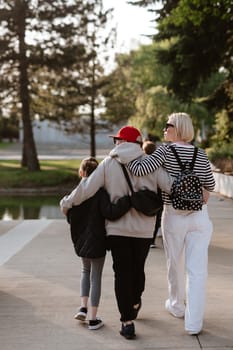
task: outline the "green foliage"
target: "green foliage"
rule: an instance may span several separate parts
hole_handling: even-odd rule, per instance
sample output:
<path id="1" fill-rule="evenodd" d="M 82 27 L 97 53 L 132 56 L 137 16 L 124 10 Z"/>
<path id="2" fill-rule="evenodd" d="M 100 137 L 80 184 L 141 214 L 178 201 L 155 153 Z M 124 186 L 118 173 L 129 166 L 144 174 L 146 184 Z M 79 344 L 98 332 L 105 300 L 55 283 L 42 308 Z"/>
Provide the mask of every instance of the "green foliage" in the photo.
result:
<path id="1" fill-rule="evenodd" d="M 220 170 L 220 171 L 224 173 L 227 172 L 233 174 L 233 143 L 232 141 L 228 143 L 224 142 L 220 143 L 214 143 L 212 147 L 206 150 L 209 158 L 216 168 Z"/>
<path id="2" fill-rule="evenodd" d="M 0 149 L 7 149 L 8 148 L 8 144 L 5 142 L 0 142 Z"/>
<path id="3" fill-rule="evenodd" d="M 142 89 L 143 90 L 149 89 L 154 86 L 166 86 L 169 80 L 170 76 L 170 72 L 169 67 L 166 67 L 158 62 L 156 58 L 156 54 L 157 50 L 161 47 L 166 47 L 169 45 L 167 41 L 159 44 L 155 43 L 150 45 L 143 45 L 138 48 L 138 50 L 134 51 L 132 57 L 132 77 L 138 90 Z"/>
<path id="4" fill-rule="evenodd" d="M 161 65 L 156 63 L 155 58 L 156 44 L 152 45 L 142 45 L 139 49 L 126 54 L 118 55 L 116 61 L 117 67 L 111 75 L 110 77 L 108 86 L 103 91 L 106 101 L 106 109 L 105 118 L 115 123 L 124 122 L 128 119 L 138 126 L 145 127 L 151 126 L 152 119 L 157 116 L 156 111 L 152 111 L 152 105 L 151 101 L 156 94 L 165 86 L 169 75 L 169 70 Z M 148 118 L 148 122 L 144 121 Z M 158 114 L 161 115 L 162 111 Z"/>
<path id="5" fill-rule="evenodd" d="M 136 101 L 137 111 L 136 115 L 130 118 L 130 123 L 136 126 L 140 129 L 145 131 L 151 135 L 153 135 L 156 139 L 160 139 L 162 135 L 162 130 L 164 126 L 168 110 L 168 104 L 170 101 L 166 88 L 159 86 L 152 87 L 139 95 Z"/>
<path id="6" fill-rule="evenodd" d="M 47 59 L 47 64 L 40 67 L 35 72 L 35 77 L 31 73 L 32 78 L 33 104 L 32 103 L 33 112 L 41 119 L 49 119 L 61 124 L 65 123 L 67 133 L 77 132 L 81 132 L 89 127 L 90 123 L 91 108 L 101 107 L 100 90 L 107 82 L 104 76 L 104 71 L 103 64 L 106 64 L 107 56 L 107 51 L 111 47 L 113 39 L 112 31 L 105 31 L 111 16 L 111 10 L 104 11 L 102 7 L 102 0 L 92 1 L 88 0 L 86 3 L 82 1 L 78 1 L 81 12 L 75 15 L 67 11 L 67 16 L 73 16 L 73 19 L 76 24 L 65 23 L 61 19 L 61 40 L 65 40 L 64 44 L 60 48 L 59 43 L 56 51 L 55 49 L 51 60 L 50 55 Z M 64 53 L 61 56 L 57 61 L 57 51 Z M 73 31 L 76 32 L 73 38 Z"/>
<path id="7" fill-rule="evenodd" d="M 233 142 L 229 142 L 231 143 L 221 143 L 221 145 L 219 144 L 214 144 L 213 147 L 209 148 L 207 151 L 209 157 L 211 161 L 215 162 L 220 159 L 226 159 L 233 160 Z"/>
<path id="8" fill-rule="evenodd" d="M 215 133 L 212 138 L 212 139 L 216 145 L 221 147 L 223 144 L 232 142 L 232 136 L 233 135 L 229 134 L 229 130 L 232 130 L 233 128 L 233 123 L 231 120 L 230 122 L 229 116 L 226 110 L 224 110 L 221 112 L 216 114 L 215 127 Z"/>
<path id="9" fill-rule="evenodd" d="M 232 135 L 228 131 L 233 129 L 232 123 L 226 110 L 224 110 L 220 113 L 216 114 L 215 128 L 215 132 L 212 138 L 212 146 L 208 150 L 208 155 L 213 164 L 223 172 L 233 172 L 233 146 Z"/>
<path id="10" fill-rule="evenodd" d="M 158 58 L 161 63 L 169 64 L 171 68 L 171 79 L 168 86 L 181 98 L 189 101 L 192 97 L 201 80 L 206 80 L 210 76 L 212 72 L 217 72 L 220 67 L 224 67 L 230 73 L 232 70 L 232 64 L 231 59 L 233 52 L 232 36 L 233 32 L 232 17 L 232 0 L 227 1 L 223 0 L 219 1 L 215 0 L 211 1 L 193 0 L 179 0 L 175 6 L 169 9 L 166 16 L 161 16 L 159 19 L 158 33 L 155 40 L 176 39 L 171 45 L 169 50 L 159 50 Z M 170 1 L 165 1 L 164 6 Z"/>
<path id="11" fill-rule="evenodd" d="M 129 54 L 122 54 L 117 56 L 116 59 L 117 68 L 109 75 L 108 79 L 108 83 L 102 90 L 103 95 L 105 98 L 105 103 L 106 111 L 102 114 L 102 118 L 114 123 L 126 122 L 131 115 L 135 113 L 135 103 L 137 95 L 137 92 L 134 88 L 131 77 L 132 69 L 132 62 L 134 53 L 132 52 Z"/>
<path id="12" fill-rule="evenodd" d="M 154 37 L 156 44 L 165 42 L 170 44 L 163 46 L 158 46 L 155 62 L 155 65 L 159 63 L 168 67 L 170 75 L 166 85 L 167 91 L 173 95 L 179 100 L 183 101 L 189 106 L 186 109 L 194 118 L 195 125 L 204 128 L 208 127 L 207 134 L 212 135 L 215 113 L 220 113 L 225 110 L 230 122 L 223 127 L 220 137 L 224 139 L 229 138 L 233 131 L 233 90 L 233 67 L 232 63 L 233 51 L 233 5 L 232 0 L 215 0 L 211 1 L 207 0 L 165 0 L 160 3 L 160 8 L 155 10 L 157 26 L 157 33 Z M 130 1 L 135 5 L 147 7 L 153 12 L 153 5 L 159 2 L 156 0 Z"/>
<path id="13" fill-rule="evenodd" d="M 182 102 L 172 91 L 167 88 L 171 76 L 169 66 L 161 64 L 156 59 L 156 52 L 161 49 L 167 49 L 171 46 L 169 41 L 164 41 L 158 44 L 142 45 L 139 49 L 124 55 L 119 55 L 117 61 L 117 66 L 111 76 L 110 82 L 106 89 L 105 93 L 108 119 L 114 122 L 122 122 L 128 119 L 130 124 L 134 125 L 148 134 L 159 140 L 163 135 L 162 129 L 169 114 L 176 111 L 183 111 L 191 114 L 196 130 L 202 129 L 205 126 L 210 127 L 213 122 L 214 114 L 208 110 L 204 100 L 208 94 L 218 86 L 219 82 L 223 80 L 223 74 L 217 73 L 211 76 L 207 82 L 200 82 L 198 89 L 191 102 Z"/>

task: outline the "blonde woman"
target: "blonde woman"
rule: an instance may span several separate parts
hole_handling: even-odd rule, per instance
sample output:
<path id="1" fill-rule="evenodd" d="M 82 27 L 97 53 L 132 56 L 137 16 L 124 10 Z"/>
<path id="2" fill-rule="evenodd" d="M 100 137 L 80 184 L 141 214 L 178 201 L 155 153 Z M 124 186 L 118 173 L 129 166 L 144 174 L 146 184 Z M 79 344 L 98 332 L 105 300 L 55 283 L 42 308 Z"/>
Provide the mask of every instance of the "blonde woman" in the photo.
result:
<path id="1" fill-rule="evenodd" d="M 167 265 L 168 285 L 168 298 L 165 303 L 165 307 L 173 316 L 185 319 L 185 330 L 191 335 L 196 335 L 200 333 L 203 326 L 203 322 L 205 302 L 205 288 L 208 270 L 208 248 L 212 233 L 212 225 L 208 214 L 207 205 L 203 202 L 202 210 L 197 211 L 181 210 L 174 209 L 169 195 L 163 192 L 164 208 L 162 218 L 162 228 Z M 180 172 L 180 168 L 176 159 L 170 147 L 172 145 L 176 150 L 182 162 L 191 162 L 194 151 L 194 146 L 190 143 L 194 137 L 194 130 L 191 118 L 187 113 L 172 113 L 168 118 L 164 131 L 164 139 L 171 144 L 160 146 L 156 151 L 141 160 L 135 160 L 127 165 L 134 175 L 141 176 L 148 174 L 162 165 L 168 171 L 170 175 L 175 176 Z M 213 191 L 215 183 L 210 164 L 204 150 L 198 148 L 198 152 L 194 167 L 194 171 L 198 176 L 204 189 L 208 191 Z M 184 281 L 185 271 L 187 276 L 186 283 L 186 287 Z"/>

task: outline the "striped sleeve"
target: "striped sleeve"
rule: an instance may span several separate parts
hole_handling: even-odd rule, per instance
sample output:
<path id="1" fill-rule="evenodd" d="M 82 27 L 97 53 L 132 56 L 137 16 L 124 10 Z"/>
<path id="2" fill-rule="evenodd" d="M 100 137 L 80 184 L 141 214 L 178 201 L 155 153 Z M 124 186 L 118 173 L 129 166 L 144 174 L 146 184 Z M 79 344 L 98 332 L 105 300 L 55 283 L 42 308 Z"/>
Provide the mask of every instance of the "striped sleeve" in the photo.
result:
<path id="1" fill-rule="evenodd" d="M 166 146 L 160 146 L 150 155 L 140 160 L 136 160 L 138 159 L 132 161 L 127 165 L 129 169 L 134 175 L 139 176 L 143 176 L 153 172 L 161 166 L 164 162 L 166 158 L 167 148 Z"/>
<path id="2" fill-rule="evenodd" d="M 204 150 L 199 148 L 198 153 L 199 156 L 197 157 L 194 169 L 201 180 L 202 185 L 205 189 L 209 191 L 213 191 L 215 187 L 215 181 L 212 170 L 211 171 L 211 166 L 207 156 Z"/>
<path id="3" fill-rule="evenodd" d="M 180 172 L 180 167 L 169 146 L 162 145 L 153 153 L 142 159 L 131 161 L 128 165 L 129 170 L 136 176 L 143 176 L 153 172 L 162 165 L 168 172 L 171 176 L 176 177 Z M 204 150 L 199 148 L 197 156 L 194 167 L 194 171 L 199 178 L 203 187 L 209 191 L 213 191 L 215 187 L 215 182 L 214 178 L 208 158 Z M 174 144 L 178 153 L 181 159 L 182 163 L 190 163 L 192 159 L 194 147 L 184 147 L 180 146 L 178 147 Z M 168 194 L 164 193 L 163 196 L 165 203 L 170 203 L 170 200 Z"/>

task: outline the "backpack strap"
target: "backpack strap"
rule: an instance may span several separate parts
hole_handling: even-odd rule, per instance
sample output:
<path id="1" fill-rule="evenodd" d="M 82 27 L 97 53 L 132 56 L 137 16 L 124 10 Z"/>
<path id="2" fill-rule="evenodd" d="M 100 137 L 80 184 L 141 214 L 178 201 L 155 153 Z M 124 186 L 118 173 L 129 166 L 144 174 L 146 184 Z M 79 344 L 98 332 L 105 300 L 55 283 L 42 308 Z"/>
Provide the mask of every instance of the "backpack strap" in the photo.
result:
<path id="1" fill-rule="evenodd" d="M 197 155 L 198 151 L 198 148 L 196 147 L 194 147 L 194 152 L 191 164 L 190 165 L 191 170 L 193 170 Z"/>
<path id="2" fill-rule="evenodd" d="M 125 167 L 121 162 L 120 164 L 121 166 L 125 177 L 130 189 L 133 194 L 134 192 L 133 187 L 129 177 L 129 175 Z"/>
<path id="3" fill-rule="evenodd" d="M 180 158 L 174 146 L 170 145 L 170 149 L 171 149 L 175 157 L 176 158 L 179 165 L 182 171 L 184 168 L 184 166 L 180 159 Z"/>
<path id="4" fill-rule="evenodd" d="M 181 170 L 185 170 L 185 164 L 181 162 L 180 158 L 174 146 L 170 145 L 170 148 L 172 151 L 177 160 L 178 163 L 181 169 Z M 191 172 L 193 170 L 197 155 L 198 151 L 198 148 L 196 147 L 194 147 L 194 152 L 192 160 L 190 164 L 190 168 Z"/>

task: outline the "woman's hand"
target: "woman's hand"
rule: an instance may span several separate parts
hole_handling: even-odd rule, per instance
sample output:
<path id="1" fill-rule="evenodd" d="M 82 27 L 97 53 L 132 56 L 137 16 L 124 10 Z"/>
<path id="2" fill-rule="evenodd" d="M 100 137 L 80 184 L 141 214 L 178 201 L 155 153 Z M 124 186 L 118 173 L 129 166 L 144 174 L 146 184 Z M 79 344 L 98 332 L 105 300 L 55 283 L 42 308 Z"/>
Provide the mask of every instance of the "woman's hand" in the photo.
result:
<path id="1" fill-rule="evenodd" d="M 203 204 L 207 204 L 210 194 L 210 192 L 203 188 L 202 187 L 203 200 Z"/>

